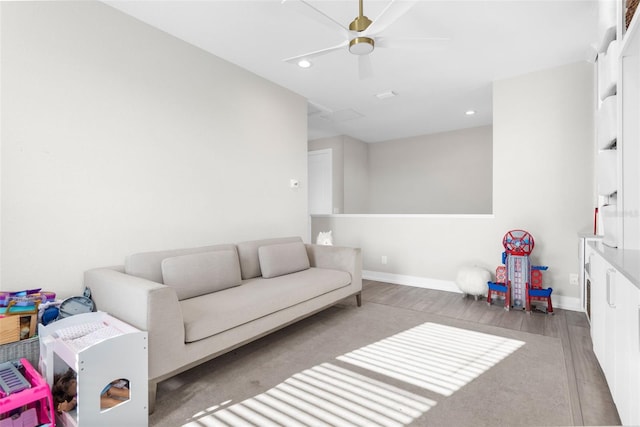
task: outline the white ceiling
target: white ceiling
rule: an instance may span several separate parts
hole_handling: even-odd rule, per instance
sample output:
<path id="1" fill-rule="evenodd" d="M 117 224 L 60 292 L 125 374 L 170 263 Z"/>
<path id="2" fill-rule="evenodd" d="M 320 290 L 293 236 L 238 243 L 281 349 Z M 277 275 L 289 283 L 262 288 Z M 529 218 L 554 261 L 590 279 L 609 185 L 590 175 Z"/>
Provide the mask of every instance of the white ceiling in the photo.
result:
<path id="1" fill-rule="evenodd" d="M 310 100 L 309 139 L 338 135 L 347 135 L 366 142 L 375 142 L 483 125 L 492 123 L 492 81 L 591 58 L 597 27 L 597 1 L 591 0 L 419 1 L 382 34 L 387 37 L 445 37 L 447 41 L 434 44 L 430 49 L 377 48 L 370 55 L 374 77 L 359 79 L 358 57 L 343 49 L 315 58 L 311 68 L 303 69 L 282 59 L 340 44 L 345 37 L 337 25 L 327 25 L 298 0 L 220 1 L 148 1 L 106 1 L 109 5 L 295 92 Z M 358 0 L 306 0 L 311 4 L 346 27 L 358 14 Z M 390 0 L 364 0 L 364 14 L 374 20 Z M 399 96 L 381 101 L 374 95 L 392 90 Z M 471 117 L 464 114 L 470 108 L 478 112 Z M 403 3 L 391 5 L 399 10 Z"/>

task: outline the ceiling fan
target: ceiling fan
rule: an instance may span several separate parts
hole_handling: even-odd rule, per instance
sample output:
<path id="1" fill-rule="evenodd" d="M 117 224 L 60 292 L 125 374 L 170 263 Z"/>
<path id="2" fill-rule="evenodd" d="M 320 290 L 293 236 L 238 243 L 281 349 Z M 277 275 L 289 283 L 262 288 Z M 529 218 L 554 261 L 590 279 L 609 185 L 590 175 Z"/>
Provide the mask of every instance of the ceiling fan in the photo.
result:
<path id="1" fill-rule="evenodd" d="M 283 61 L 296 64 L 303 60 L 309 60 L 347 47 L 350 53 L 358 56 L 359 64 L 359 74 L 361 79 L 371 77 L 372 71 L 369 55 L 376 48 L 410 48 L 417 49 L 427 47 L 431 48 L 441 41 L 447 41 L 447 38 L 391 38 L 380 35 L 398 19 L 405 14 L 416 4 L 418 0 L 406 1 L 391 0 L 374 21 L 363 14 L 363 0 L 359 0 L 359 15 L 346 27 L 305 0 L 283 0 L 282 3 L 302 5 L 298 10 L 322 23 L 342 32 L 345 40 L 337 45 L 284 59 Z"/>

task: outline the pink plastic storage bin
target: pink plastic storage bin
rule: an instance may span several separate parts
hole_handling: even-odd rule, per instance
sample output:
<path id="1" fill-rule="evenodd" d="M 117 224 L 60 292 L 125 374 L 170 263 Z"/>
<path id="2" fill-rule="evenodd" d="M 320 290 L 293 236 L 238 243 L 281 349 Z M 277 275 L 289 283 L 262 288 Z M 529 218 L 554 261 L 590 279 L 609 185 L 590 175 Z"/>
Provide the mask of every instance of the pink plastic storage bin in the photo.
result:
<path id="1" fill-rule="evenodd" d="M 0 418 L 14 410 L 23 407 L 27 408 L 22 415 L 29 416 L 30 409 L 35 409 L 38 423 L 37 425 L 48 424 L 55 427 L 55 418 L 52 395 L 49 386 L 36 370 L 32 366 L 27 359 L 23 358 L 19 360 L 24 369 L 23 377 L 29 383 L 30 387 L 7 395 L 4 397 L 0 398 Z"/>

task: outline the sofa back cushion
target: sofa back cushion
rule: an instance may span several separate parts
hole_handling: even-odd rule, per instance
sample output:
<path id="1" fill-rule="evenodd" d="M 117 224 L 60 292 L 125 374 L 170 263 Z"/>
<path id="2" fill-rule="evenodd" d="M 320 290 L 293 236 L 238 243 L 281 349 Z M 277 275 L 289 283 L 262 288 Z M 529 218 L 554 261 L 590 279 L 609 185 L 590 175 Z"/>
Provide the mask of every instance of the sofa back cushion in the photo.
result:
<path id="1" fill-rule="evenodd" d="M 131 275 L 160 283 L 164 283 L 161 265 L 162 261 L 167 258 L 197 253 L 209 252 L 221 250 L 235 250 L 235 245 L 231 244 L 216 245 L 192 248 L 136 253 L 125 258 L 125 273 Z"/>
<path id="2" fill-rule="evenodd" d="M 164 284 L 175 289 L 179 300 L 183 300 L 218 291 L 240 285 L 241 281 L 240 267 L 236 250 L 222 250 L 178 256 L 164 259 L 161 264 Z"/>
<path id="3" fill-rule="evenodd" d="M 259 258 L 258 249 L 263 246 L 285 243 L 298 242 L 302 242 L 301 237 L 287 237 L 283 238 L 278 238 L 258 240 L 243 242 L 237 244 L 237 248 L 239 257 L 242 276 L 243 281 L 244 280 L 262 276 Z"/>
<path id="4" fill-rule="evenodd" d="M 262 246 L 258 248 L 260 267 L 263 278 L 272 278 L 304 270 L 309 269 L 310 265 L 305 245 L 301 242 L 291 242 L 272 245 Z"/>

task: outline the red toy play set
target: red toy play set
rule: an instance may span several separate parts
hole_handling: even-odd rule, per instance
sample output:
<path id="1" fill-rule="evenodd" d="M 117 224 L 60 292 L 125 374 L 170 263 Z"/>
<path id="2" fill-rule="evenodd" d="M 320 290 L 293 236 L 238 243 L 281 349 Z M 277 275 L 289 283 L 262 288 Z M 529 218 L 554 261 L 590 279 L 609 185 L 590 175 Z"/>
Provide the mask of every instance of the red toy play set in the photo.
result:
<path id="1" fill-rule="evenodd" d="M 488 282 L 487 302 L 490 306 L 494 294 L 503 296 L 506 311 L 511 308 L 524 309 L 530 314 L 532 301 L 546 301 L 546 312 L 553 314 L 553 308 L 551 300 L 552 288 L 543 288 L 542 272 L 549 268 L 545 266 L 531 266 L 529 256 L 534 248 L 534 240 L 531 234 L 523 230 L 510 230 L 503 238 L 503 244 L 505 251 L 502 255 L 503 265 L 496 268 L 496 282 Z"/>

